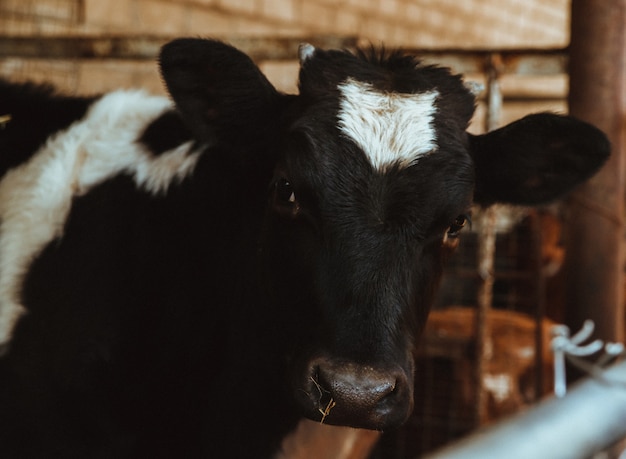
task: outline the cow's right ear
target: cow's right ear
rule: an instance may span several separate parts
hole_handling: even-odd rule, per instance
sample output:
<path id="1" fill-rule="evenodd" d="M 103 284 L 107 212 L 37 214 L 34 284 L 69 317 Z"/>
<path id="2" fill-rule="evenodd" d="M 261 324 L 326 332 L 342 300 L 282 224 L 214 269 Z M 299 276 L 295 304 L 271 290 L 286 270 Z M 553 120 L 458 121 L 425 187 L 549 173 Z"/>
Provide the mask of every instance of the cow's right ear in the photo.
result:
<path id="1" fill-rule="evenodd" d="M 268 136 L 267 127 L 273 117 L 280 95 L 248 56 L 233 47 L 218 41 L 204 39 L 184 38 L 174 40 L 162 47 L 160 55 L 160 66 L 162 75 L 168 90 L 187 125 L 197 140 L 207 143 L 225 142 L 233 144 L 248 142 L 259 136 Z"/>

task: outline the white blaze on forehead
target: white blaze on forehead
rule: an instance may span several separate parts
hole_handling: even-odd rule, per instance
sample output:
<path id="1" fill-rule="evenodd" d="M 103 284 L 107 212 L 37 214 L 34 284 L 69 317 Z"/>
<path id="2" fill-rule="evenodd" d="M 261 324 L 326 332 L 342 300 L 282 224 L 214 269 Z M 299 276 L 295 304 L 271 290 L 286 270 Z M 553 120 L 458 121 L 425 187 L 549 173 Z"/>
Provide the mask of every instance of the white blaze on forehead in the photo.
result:
<path id="1" fill-rule="evenodd" d="M 416 162 L 420 157 L 437 150 L 436 132 L 433 123 L 436 110 L 435 101 L 438 96 L 437 90 L 413 94 L 385 92 L 378 90 L 368 83 L 348 79 L 338 87 L 341 93 L 340 107 L 338 117 L 340 130 L 351 139 L 363 150 L 374 167 L 383 172 L 391 163 L 406 167 Z"/>

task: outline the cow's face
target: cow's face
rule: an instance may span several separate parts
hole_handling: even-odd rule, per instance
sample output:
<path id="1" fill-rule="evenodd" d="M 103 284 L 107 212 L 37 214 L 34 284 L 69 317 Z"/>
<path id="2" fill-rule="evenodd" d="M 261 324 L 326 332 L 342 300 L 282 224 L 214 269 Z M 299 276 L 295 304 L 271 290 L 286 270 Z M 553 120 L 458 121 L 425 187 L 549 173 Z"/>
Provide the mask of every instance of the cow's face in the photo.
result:
<path id="1" fill-rule="evenodd" d="M 343 53 L 311 52 L 304 60 L 301 73 L 301 104 L 287 134 L 284 154 L 276 166 L 270 199 L 268 241 L 273 291 L 282 307 L 280 317 L 290 317 L 292 364 L 293 391 L 311 418 L 319 420 L 324 412 L 326 422 L 382 429 L 401 423 L 411 411 L 413 381 L 413 346 L 425 321 L 445 253 L 451 248 L 468 217 L 473 192 L 474 174 L 465 132 L 475 101 L 458 78 L 438 68 L 415 72 L 415 61 L 404 58 L 393 59 L 373 71 L 371 63 Z"/>
<path id="2" fill-rule="evenodd" d="M 487 204 L 497 201 L 533 204 L 550 200 L 593 173 L 609 154 L 605 138 L 595 128 L 570 118 L 544 114 L 532 116 L 485 136 L 470 136 L 465 130 L 474 109 L 474 98 L 458 78 L 445 69 L 420 66 L 412 57 L 352 55 L 346 52 L 322 51 L 309 46 L 301 47 L 300 95 L 280 96 L 245 55 L 220 43 L 201 40 L 180 40 L 164 47 L 161 60 L 164 77 L 177 106 L 198 140 L 230 154 L 235 165 L 260 167 L 258 175 L 267 179 L 257 194 L 269 192 L 263 227 L 259 235 L 263 287 L 269 298 L 268 314 L 283 357 L 292 394 L 305 416 L 323 422 L 384 430 L 402 423 L 411 412 L 414 379 L 412 352 L 426 318 L 445 258 L 466 221 L 473 200 Z"/>

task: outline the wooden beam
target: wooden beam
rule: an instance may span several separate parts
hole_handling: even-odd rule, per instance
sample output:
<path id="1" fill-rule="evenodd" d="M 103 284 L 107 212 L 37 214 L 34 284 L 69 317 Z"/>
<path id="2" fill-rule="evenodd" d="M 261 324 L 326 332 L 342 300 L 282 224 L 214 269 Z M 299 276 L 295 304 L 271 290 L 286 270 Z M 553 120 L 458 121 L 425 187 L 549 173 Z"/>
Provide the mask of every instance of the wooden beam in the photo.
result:
<path id="1" fill-rule="evenodd" d="M 45 36 L 36 37 L 30 36 L 12 36 L 0 35 L 0 58 L 56 59 L 61 60 L 116 59 L 153 60 L 157 57 L 161 46 L 175 37 L 153 36 Z M 297 50 L 300 43 L 307 42 L 323 48 L 355 48 L 357 41 L 355 37 L 312 36 L 308 37 L 271 38 L 247 37 L 223 37 L 223 40 L 242 50 L 255 60 L 290 60 L 297 59 Z"/>
<path id="2" fill-rule="evenodd" d="M 175 37 L 142 35 L 80 36 L 14 36 L 0 35 L 0 58 L 58 59 L 63 60 L 114 59 L 155 60 L 161 46 Z M 430 50 L 415 48 L 401 48 L 405 52 L 419 56 L 426 62 L 450 67 L 460 73 L 484 73 L 493 55 L 497 54 L 501 63 L 500 74 L 535 75 L 554 75 L 567 73 L 568 52 L 564 49 L 526 49 L 478 50 L 452 49 Z M 299 43 L 306 42 L 325 49 L 355 49 L 360 43 L 356 37 L 343 36 L 269 37 L 217 37 L 243 51 L 257 61 L 272 60 L 296 60 Z"/>

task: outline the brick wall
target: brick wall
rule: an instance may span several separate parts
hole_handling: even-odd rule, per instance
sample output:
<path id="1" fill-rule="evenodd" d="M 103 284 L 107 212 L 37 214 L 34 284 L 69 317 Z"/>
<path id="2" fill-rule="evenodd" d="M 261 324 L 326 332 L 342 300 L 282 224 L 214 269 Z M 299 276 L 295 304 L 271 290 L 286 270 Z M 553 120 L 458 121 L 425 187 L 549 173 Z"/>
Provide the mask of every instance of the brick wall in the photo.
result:
<path id="1" fill-rule="evenodd" d="M 168 36 L 192 35 L 225 38 L 237 36 L 294 37 L 317 35 L 354 36 L 367 43 L 420 48 L 565 47 L 568 42 L 569 0 L 107 0 L 0 0 L 0 33 L 8 35 L 51 35 L 150 34 Z M 164 92 L 154 62 L 113 61 L 109 60 L 72 62 L 14 59 L 0 59 L 0 74 L 35 80 L 50 80 L 66 90 L 78 93 L 94 93 L 114 88 L 140 86 L 155 92 Z M 296 91 L 297 61 L 272 61 L 260 62 L 262 69 L 279 89 L 288 92 Z M 564 79 L 545 83 L 561 94 L 565 89 Z M 528 109 L 511 107 L 506 117 L 511 118 Z M 540 107 L 563 109 L 562 105 Z"/>
<path id="2" fill-rule="evenodd" d="M 300 35 L 323 34 L 355 35 L 367 40 L 394 45 L 417 47 L 563 47 L 569 42 L 567 27 L 569 0 L 271 0 L 0 0 L 0 31 L 5 34 L 76 33 L 135 33 L 139 34 L 154 33 L 169 35 L 191 34 L 214 35 Z"/>

